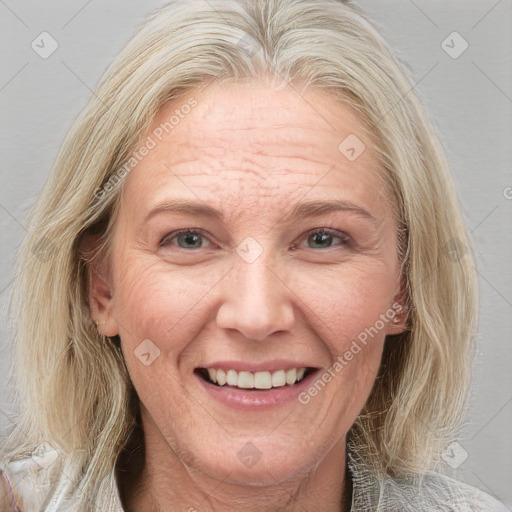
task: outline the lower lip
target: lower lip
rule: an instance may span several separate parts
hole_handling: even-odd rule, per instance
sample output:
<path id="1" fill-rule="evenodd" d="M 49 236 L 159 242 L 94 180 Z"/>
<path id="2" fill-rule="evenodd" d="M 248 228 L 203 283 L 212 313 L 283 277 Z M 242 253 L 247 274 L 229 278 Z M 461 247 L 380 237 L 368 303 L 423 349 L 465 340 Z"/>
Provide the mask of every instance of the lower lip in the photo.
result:
<path id="1" fill-rule="evenodd" d="M 212 398 L 232 408 L 246 410 L 251 410 L 274 407 L 288 403 L 294 400 L 298 400 L 298 395 L 309 387 L 311 381 L 316 376 L 317 370 L 301 380 L 301 381 L 291 386 L 287 385 L 280 387 L 267 390 L 247 389 L 236 388 L 229 386 L 219 386 L 206 381 L 198 375 L 194 374 L 199 383 Z"/>

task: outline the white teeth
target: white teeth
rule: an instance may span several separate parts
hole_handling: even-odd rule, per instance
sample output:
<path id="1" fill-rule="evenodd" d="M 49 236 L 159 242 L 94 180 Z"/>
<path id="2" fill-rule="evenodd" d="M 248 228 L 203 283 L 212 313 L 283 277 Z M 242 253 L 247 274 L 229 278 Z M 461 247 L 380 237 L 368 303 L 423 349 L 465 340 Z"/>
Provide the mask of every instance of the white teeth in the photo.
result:
<path id="1" fill-rule="evenodd" d="M 272 386 L 275 387 L 280 387 L 285 385 L 286 383 L 286 372 L 283 370 L 278 370 L 272 374 Z"/>
<path id="2" fill-rule="evenodd" d="M 287 370 L 278 370 L 273 372 L 265 371 L 253 372 L 243 371 L 238 372 L 232 369 L 228 370 L 208 368 L 207 370 L 210 381 L 221 386 L 227 385 L 244 389 L 268 389 L 280 387 L 287 385 L 292 385 L 302 380 L 307 368 L 295 368 Z"/>
<path id="3" fill-rule="evenodd" d="M 227 375 L 227 384 L 231 386 L 237 386 L 238 382 L 238 375 L 236 371 L 234 370 L 228 370 Z"/>
<path id="4" fill-rule="evenodd" d="M 286 384 L 291 385 L 295 383 L 297 379 L 297 372 L 295 368 L 286 371 Z"/>
<path id="5" fill-rule="evenodd" d="M 226 378 L 226 374 L 224 370 L 220 369 L 219 368 L 216 372 L 216 375 L 217 383 L 221 386 L 225 385 L 227 381 Z"/>
<path id="6" fill-rule="evenodd" d="M 254 387 L 254 374 L 251 373 L 246 371 L 241 371 L 238 375 L 238 387 L 242 388 L 249 389 Z"/>
<path id="7" fill-rule="evenodd" d="M 268 389 L 272 388 L 272 380 L 270 372 L 264 371 L 260 372 L 256 372 L 254 375 L 254 387 L 257 389 Z"/>

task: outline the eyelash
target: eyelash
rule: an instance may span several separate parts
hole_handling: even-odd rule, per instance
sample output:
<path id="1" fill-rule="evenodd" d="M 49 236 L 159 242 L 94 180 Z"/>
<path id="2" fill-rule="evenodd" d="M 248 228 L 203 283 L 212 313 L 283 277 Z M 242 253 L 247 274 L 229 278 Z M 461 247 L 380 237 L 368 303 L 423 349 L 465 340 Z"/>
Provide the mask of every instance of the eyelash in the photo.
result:
<path id="1" fill-rule="evenodd" d="M 324 234 L 331 235 L 335 238 L 341 239 L 340 246 L 350 247 L 352 245 L 352 241 L 349 236 L 342 232 L 328 228 L 317 228 L 306 233 L 306 239 L 315 234 Z M 159 244 L 160 247 L 164 247 L 169 245 L 166 240 L 171 240 L 182 234 L 199 235 L 204 238 L 207 238 L 200 229 L 187 228 L 175 231 L 168 234 L 163 237 Z M 293 244 L 291 248 L 293 250 L 297 249 L 297 244 Z M 179 249 L 189 250 L 181 247 Z M 321 249 L 317 249 L 311 248 L 314 250 L 323 250 Z M 333 246 L 324 249 L 329 249 Z M 201 249 L 202 247 L 196 248 Z"/>

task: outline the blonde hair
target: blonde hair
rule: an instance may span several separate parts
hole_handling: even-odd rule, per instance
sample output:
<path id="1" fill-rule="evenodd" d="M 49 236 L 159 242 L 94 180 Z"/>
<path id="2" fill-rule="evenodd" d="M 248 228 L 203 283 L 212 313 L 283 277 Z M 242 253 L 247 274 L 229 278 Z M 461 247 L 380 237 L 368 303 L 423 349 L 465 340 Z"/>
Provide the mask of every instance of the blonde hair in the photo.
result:
<path id="1" fill-rule="evenodd" d="M 79 248 L 85 235 L 92 232 L 104 235 L 98 254 L 108 261 L 109 235 L 124 181 L 115 179 L 164 102 L 181 100 L 212 81 L 279 80 L 330 91 L 334 100 L 351 104 L 373 135 L 386 182 L 392 196 L 403 244 L 402 267 L 409 309 L 408 329 L 403 334 L 387 338 L 381 368 L 368 402 L 350 432 L 353 446 L 377 472 L 400 475 L 419 473 L 432 466 L 442 450 L 456 434 L 466 403 L 472 363 L 476 307 L 476 283 L 469 241 L 442 149 L 400 64 L 373 26 L 354 8 L 335 0 L 175 0 L 151 16 L 111 65 L 91 100 L 75 121 L 57 157 L 56 163 L 29 219 L 28 233 L 21 248 L 11 307 L 17 347 L 17 383 L 24 409 L 3 456 L 13 460 L 31 452 L 42 440 L 63 451 L 61 471 L 80 489 L 76 496 L 76 510 L 85 510 L 97 501 L 105 477 L 111 473 L 136 424 L 137 402 L 119 346 L 100 335 L 89 317 L 86 276 L 87 262 Z M 104 194 L 106 183 L 115 184 Z"/>

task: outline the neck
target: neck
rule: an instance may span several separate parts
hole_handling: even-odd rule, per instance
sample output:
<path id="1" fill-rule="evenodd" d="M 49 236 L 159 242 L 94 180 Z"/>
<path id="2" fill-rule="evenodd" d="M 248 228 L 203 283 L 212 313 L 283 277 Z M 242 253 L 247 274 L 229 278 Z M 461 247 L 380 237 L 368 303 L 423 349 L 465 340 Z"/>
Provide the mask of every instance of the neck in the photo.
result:
<path id="1" fill-rule="evenodd" d="M 241 485 L 232 480 L 229 475 L 223 479 L 210 476 L 185 464 L 174 452 L 165 440 L 160 436 L 146 434 L 141 445 L 139 437 L 139 449 L 134 450 L 133 441 L 130 449 L 131 459 L 123 465 L 129 470 L 122 472 L 118 471 L 118 481 L 124 509 L 128 512 L 172 512 L 176 511 L 233 512 L 243 510 L 247 512 L 275 512 L 280 511 L 295 512 L 307 510 L 314 510 L 320 512 L 343 512 L 350 510 L 351 492 L 350 476 L 346 470 L 345 439 L 334 445 L 317 466 L 308 473 L 271 485 Z"/>

